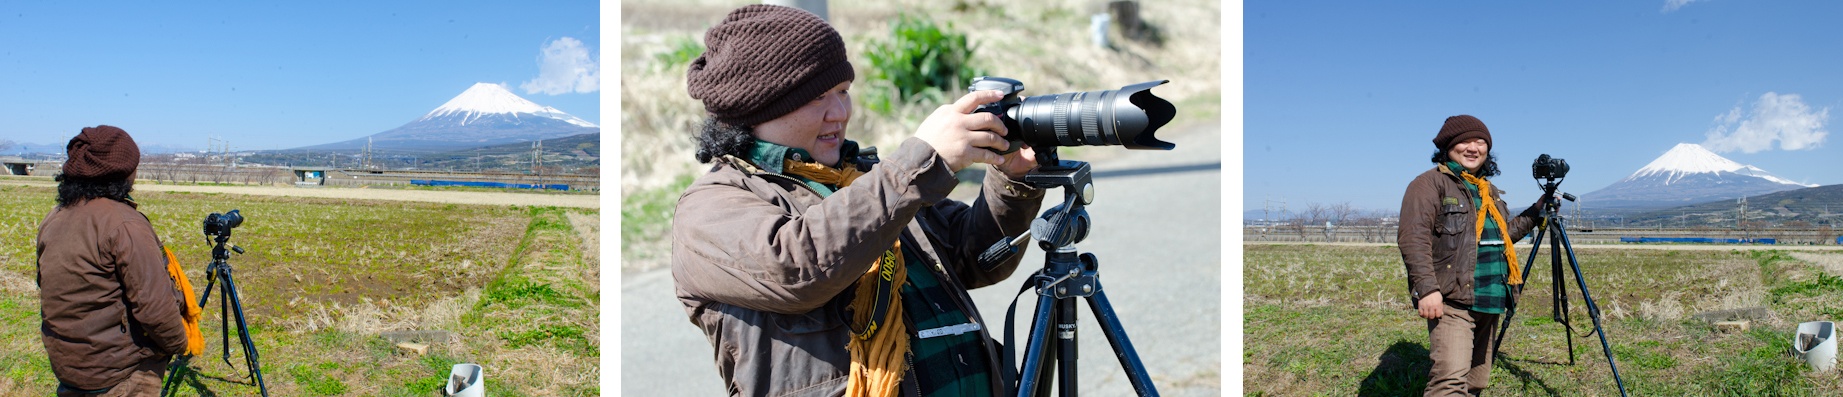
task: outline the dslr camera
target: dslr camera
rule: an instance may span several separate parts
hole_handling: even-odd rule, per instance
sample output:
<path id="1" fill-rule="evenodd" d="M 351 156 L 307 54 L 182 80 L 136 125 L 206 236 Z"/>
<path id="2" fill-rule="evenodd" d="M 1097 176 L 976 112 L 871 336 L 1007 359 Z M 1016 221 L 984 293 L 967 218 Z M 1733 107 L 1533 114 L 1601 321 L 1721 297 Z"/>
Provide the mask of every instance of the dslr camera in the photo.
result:
<path id="1" fill-rule="evenodd" d="M 219 236 L 226 237 L 231 234 L 231 230 L 237 227 L 242 223 L 244 219 L 240 214 L 239 210 L 234 209 L 226 213 L 211 213 L 203 220 L 203 231 L 206 236 Z"/>
<path id="2" fill-rule="evenodd" d="M 1551 180 L 1564 178 L 1569 170 L 1569 166 L 1564 159 L 1551 157 L 1549 154 L 1541 154 L 1534 162 L 1532 166 L 1532 174 L 1535 179 L 1546 179 Z"/>

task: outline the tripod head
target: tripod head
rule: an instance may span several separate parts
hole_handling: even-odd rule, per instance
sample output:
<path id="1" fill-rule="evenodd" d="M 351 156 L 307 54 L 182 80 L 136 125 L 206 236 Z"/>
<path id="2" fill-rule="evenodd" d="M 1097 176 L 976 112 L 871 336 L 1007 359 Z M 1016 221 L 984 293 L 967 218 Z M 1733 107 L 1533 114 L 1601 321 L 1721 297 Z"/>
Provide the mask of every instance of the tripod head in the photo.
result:
<path id="1" fill-rule="evenodd" d="M 1091 222 L 1084 206 L 1093 202 L 1095 193 L 1090 165 L 1085 162 L 1056 159 L 1054 149 L 1050 148 L 1047 152 L 1052 163 L 1044 163 L 1024 177 L 1025 182 L 1039 188 L 1064 188 L 1064 202 L 1047 210 L 1031 225 L 1030 232 L 1047 252 L 1069 246 L 1084 239 L 1088 233 Z M 1044 152 L 1039 152 L 1039 160 L 1044 159 Z"/>

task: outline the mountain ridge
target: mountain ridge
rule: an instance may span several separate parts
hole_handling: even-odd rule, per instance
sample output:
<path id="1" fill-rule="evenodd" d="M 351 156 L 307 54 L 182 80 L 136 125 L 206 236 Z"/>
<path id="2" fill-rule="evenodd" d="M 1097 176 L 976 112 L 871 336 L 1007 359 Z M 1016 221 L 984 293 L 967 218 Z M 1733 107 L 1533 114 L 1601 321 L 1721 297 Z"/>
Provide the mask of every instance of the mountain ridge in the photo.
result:
<path id="1" fill-rule="evenodd" d="M 476 83 L 463 92 L 415 120 L 393 129 L 350 140 L 288 149 L 294 151 L 354 151 L 369 150 L 375 153 L 439 153 L 485 146 L 490 146 L 599 133 L 599 126 L 551 107 L 540 105 L 513 94 L 502 85 L 489 83 Z"/>
<path id="2" fill-rule="evenodd" d="M 1582 196 L 1584 204 L 1598 209 L 1640 210 L 1665 208 L 1721 200 L 1731 200 L 1743 197 L 1817 186 L 1798 183 L 1771 174 L 1760 168 L 1732 161 L 1697 144 L 1680 143 L 1626 178 Z"/>

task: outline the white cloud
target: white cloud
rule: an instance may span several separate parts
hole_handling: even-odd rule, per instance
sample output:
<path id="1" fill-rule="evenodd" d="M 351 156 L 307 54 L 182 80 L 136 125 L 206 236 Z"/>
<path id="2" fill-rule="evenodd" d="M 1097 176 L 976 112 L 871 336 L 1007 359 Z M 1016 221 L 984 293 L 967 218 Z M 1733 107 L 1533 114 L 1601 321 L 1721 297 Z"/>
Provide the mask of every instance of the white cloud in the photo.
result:
<path id="1" fill-rule="evenodd" d="M 1778 148 L 1784 150 L 1799 150 L 1814 149 L 1822 145 L 1828 133 L 1825 129 L 1830 108 L 1814 110 L 1803 102 L 1799 94 L 1779 94 L 1768 92 L 1760 97 L 1744 115 L 1742 109 L 1738 106 L 1715 117 L 1716 125 L 1705 134 L 1707 139 L 1702 145 L 1713 151 L 1722 153 L 1736 151 L 1752 153 L 1774 149 L 1774 142 L 1778 141 Z"/>
<path id="2" fill-rule="evenodd" d="M 1668 13 L 1676 10 L 1688 4 L 1700 0 L 1666 0 L 1662 12 Z"/>
<path id="3" fill-rule="evenodd" d="M 599 71 L 598 62 L 581 41 L 568 37 L 563 37 L 544 45 L 540 50 L 539 61 L 539 76 L 520 85 L 526 94 L 541 93 L 551 95 L 570 93 L 587 93 L 599 91 Z"/>

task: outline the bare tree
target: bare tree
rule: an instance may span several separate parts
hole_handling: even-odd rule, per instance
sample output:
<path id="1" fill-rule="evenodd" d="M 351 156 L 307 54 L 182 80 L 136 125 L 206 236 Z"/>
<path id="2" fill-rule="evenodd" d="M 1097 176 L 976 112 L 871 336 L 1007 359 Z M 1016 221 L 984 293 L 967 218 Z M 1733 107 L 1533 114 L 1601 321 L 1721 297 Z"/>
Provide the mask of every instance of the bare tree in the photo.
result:
<path id="1" fill-rule="evenodd" d="M 1308 215 L 1302 212 L 1288 212 L 1283 215 L 1283 224 L 1279 229 L 1294 232 L 1302 242 L 1306 237 L 1306 230 L 1305 226 L 1310 223 Z"/>

